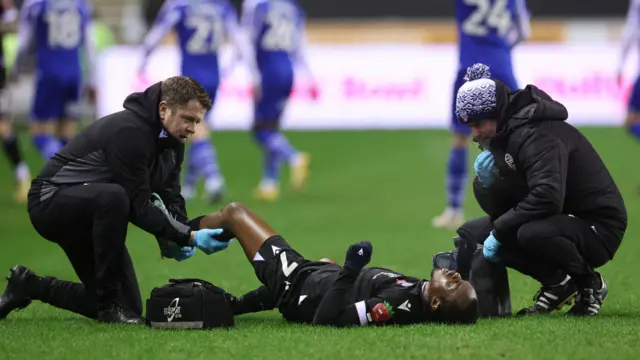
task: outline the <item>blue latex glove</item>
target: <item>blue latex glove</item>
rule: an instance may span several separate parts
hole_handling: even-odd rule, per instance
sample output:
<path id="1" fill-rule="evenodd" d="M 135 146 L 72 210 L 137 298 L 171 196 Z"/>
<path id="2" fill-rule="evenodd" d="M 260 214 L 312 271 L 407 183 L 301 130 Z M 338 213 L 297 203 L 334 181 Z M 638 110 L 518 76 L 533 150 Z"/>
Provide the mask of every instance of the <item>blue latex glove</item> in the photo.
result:
<path id="1" fill-rule="evenodd" d="M 363 242 L 360 242 L 352 245 L 348 248 L 344 265 L 344 267 L 349 268 L 357 272 L 358 272 L 365 266 L 370 262 L 372 254 L 372 244 L 367 241 Z"/>
<path id="2" fill-rule="evenodd" d="M 184 246 L 186 247 L 175 247 L 173 251 L 173 258 L 177 261 L 179 262 L 187 259 L 193 256 L 196 252 L 196 248 L 194 247 Z"/>
<path id="3" fill-rule="evenodd" d="M 488 261 L 492 262 L 496 262 L 500 261 L 500 260 L 497 254 L 499 249 L 501 245 L 496 238 L 492 231 L 485 241 L 483 245 L 483 255 Z"/>
<path id="4" fill-rule="evenodd" d="M 230 245 L 231 241 L 224 242 L 216 239 L 216 236 L 220 235 L 223 231 L 223 229 L 202 229 L 195 232 L 194 242 L 197 247 L 208 255 L 226 249 Z"/>
<path id="5" fill-rule="evenodd" d="M 493 170 L 495 165 L 495 161 L 493 155 L 490 151 L 486 150 L 479 154 L 475 161 L 474 166 L 477 175 L 480 182 L 484 187 L 488 187 L 493 183 L 494 179 L 494 174 Z"/>

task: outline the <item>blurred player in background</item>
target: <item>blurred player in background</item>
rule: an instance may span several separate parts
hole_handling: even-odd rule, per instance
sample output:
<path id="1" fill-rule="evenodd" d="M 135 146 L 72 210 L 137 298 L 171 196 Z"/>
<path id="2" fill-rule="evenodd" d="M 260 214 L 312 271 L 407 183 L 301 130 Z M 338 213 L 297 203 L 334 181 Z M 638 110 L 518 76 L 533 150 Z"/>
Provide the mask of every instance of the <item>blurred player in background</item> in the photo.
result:
<path id="1" fill-rule="evenodd" d="M 92 73 L 83 79 L 82 58 L 80 52 L 81 48 L 85 49 L 91 73 L 95 60 L 92 38 L 89 32 L 91 20 L 91 4 L 85 0 L 26 0 L 20 12 L 18 35 L 18 51 L 16 63 L 12 70 L 12 78 L 17 74 L 18 66 L 25 58 L 34 41 L 36 55 L 35 92 L 31 113 L 32 122 L 30 127 L 34 144 L 44 159 L 49 159 L 65 145 L 75 134 L 78 120 L 69 111 L 69 107 L 79 102 L 83 90 L 90 94 L 93 93 Z M 85 88 L 82 80 L 86 81 Z"/>
<path id="2" fill-rule="evenodd" d="M 191 77 L 203 86 L 214 103 L 221 77 L 219 52 L 227 39 L 232 39 L 240 53 L 248 44 L 240 40 L 238 28 L 237 12 L 227 0 L 166 0 L 152 28 L 144 40 L 143 45 L 145 54 L 139 72 L 143 75 L 149 55 L 160 43 L 168 32 L 175 28 L 178 39 L 182 59 L 181 66 L 182 75 Z M 195 186 L 198 178 L 204 178 L 206 195 L 212 203 L 221 199 L 224 191 L 224 179 L 220 170 L 215 149 L 211 142 L 207 123 L 199 123 L 187 156 L 188 162 L 186 177 L 183 186 L 183 197 L 188 198 L 195 196 Z"/>
<path id="3" fill-rule="evenodd" d="M 618 66 L 617 77 L 618 85 L 622 85 L 622 75 L 626 59 L 632 46 L 638 47 L 640 40 L 639 34 L 640 30 L 640 0 L 630 0 L 626 22 L 622 37 L 622 52 Z M 625 126 L 633 137 L 640 140 L 640 76 L 638 76 L 633 87 L 631 94 L 628 100 L 627 116 L 625 120 Z"/>
<path id="4" fill-rule="evenodd" d="M 254 120 L 252 129 L 254 138 L 261 147 L 264 154 L 263 177 L 255 193 L 256 197 L 263 200 L 272 201 L 278 199 L 280 168 L 284 159 L 291 167 L 291 182 L 294 189 L 298 190 L 303 187 L 307 179 L 310 160 L 309 155 L 294 148 L 280 131 L 280 121 L 294 83 L 294 64 L 300 65 L 312 85 L 310 91 L 312 98 L 317 100 L 318 92 L 316 82 L 309 68 L 305 55 L 306 32 L 305 13 L 296 0 L 245 0 L 243 4 L 242 25 L 246 30 L 252 45 L 253 53 L 248 63 L 252 76 L 254 96 Z"/>
<path id="5" fill-rule="evenodd" d="M 456 228 L 464 222 L 463 204 L 467 181 L 467 153 L 470 135 L 470 130 L 455 119 L 455 95 L 464 82 L 464 78 L 467 67 L 479 62 L 487 65 L 492 69 L 493 77 L 501 81 L 514 90 L 518 87 L 513 71 L 511 50 L 519 43 L 529 37 L 530 31 L 529 16 L 524 0 L 456 0 L 456 19 L 458 30 L 459 54 L 459 68 L 453 91 L 451 113 L 453 140 L 448 162 L 446 178 L 447 206 L 443 213 L 433 219 L 433 225 L 438 228 Z"/>
<path id="6" fill-rule="evenodd" d="M 23 160 L 19 145 L 18 138 L 12 129 L 10 119 L 7 113 L 8 111 L 9 94 L 6 88 L 7 82 L 7 69 L 4 51 L 2 46 L 0 46 L 0 139 L 2 139 L 4 152 L 10 162 L 13 169 L 17 186 L 15 194 L 15 200 L 20 203 L 25 202 L 30 185 L 30 172 L 28 166 Z M 0 4 L 0 45 L 4 40 L 4 34 L 12 30 L 15 17 L 15 11 L 12 0 L 3 0 Z"/>

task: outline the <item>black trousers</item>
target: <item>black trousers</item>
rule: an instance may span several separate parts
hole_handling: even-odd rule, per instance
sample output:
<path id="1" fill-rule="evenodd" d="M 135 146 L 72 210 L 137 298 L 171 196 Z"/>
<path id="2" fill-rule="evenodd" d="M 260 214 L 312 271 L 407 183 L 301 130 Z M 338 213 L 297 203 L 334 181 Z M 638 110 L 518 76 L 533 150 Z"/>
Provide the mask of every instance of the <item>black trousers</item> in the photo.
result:
<path id="1" fill-rule="evenodd" d="M 560 214 L 548 218 L 532 221 L 521 226 L 515 234 L 507 235 L 509 239 L 498 239 L 503 245 L 497 254 L 505 265 L 531 277 L 546 285 L 552 285 L 564 279 L 565 274 L 570 276 L 579 287 L 590 287 L 596 277 L 595 270 L 610 261 L 613 257 L 605 244 L 619 244 L 623 235 L 620 231 L 610 228 L 606 225 L 564 214 Z M 486 221 L 490 221 L 487 216 Z"/>
<path id="2" fill-rule="evenodd" d="M 27 284 L 27 290 L 32 298 L 95 319 L 99 310 L 114 302 L 142 316 L 142 302 L 138 284 L 132 261 L 125 245 L 129 215 L 129 199 L 125 191 L 120 185 L 95 183 L 58 189 L 52 197 L 41 202 L 29 211 L 31 221 L 36 231 L 43 237 L 57 244 L 63 249 L 81 282 L 77 283 L 50 277 L 38 278 Z"/>

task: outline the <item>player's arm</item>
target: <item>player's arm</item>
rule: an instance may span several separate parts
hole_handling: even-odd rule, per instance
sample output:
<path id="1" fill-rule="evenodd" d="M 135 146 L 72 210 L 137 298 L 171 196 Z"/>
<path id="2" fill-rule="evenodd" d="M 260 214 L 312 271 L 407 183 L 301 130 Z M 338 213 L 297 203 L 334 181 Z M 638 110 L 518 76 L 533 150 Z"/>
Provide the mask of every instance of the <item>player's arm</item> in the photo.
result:
<path id="1" fill-rule="evenodd" d="M 156 236 L 156 238 L 166 238 L 182 246 L 193 246 L 191 229 L 186 225 L 179 222 L 156 207 L 151 202 L 150 176 L 147 164 L 152 155 L 149 151 L 156 146 L 141 140 L 146 137 L 137 129 L 122 129 L 118 135 L 118 139 L 111 140 L 105 150 L 107 163 L 112 173 L 113 182 L 122 186 L 130 198 L 130 221 L 135 225 L 145 231 Z"/>
<path id="2" fill-rule="evenodd" d="M 347 251 L 345 263 L 337 278 L 322 299 L 314 316 L 313 325 L 347 326 L 345 325 L 356 324 L 356 316 L 361 309 L 363 304 L 359 303 L 345 309 L 346 299 L 347 293 L 352 289 L 361 270 L 370 261 L 372 252 L 372 245 L 368 242 L 363 242 L 351 245 Z"/>
<path id="3" fill-rule="evenodd" d="M 85 80 L 85 84 L 92 88 L 94 87 L 95 83 L 94 75 L 94 71 L 96 63 L 96 45 L 95 40 L 93 34 L 94 25 L 93 16 L 93 10 L 90 4 L 88 4 L 84 14 L 86 21 L 82 30 L 83 32 L 83 45 L 85 53 L 87 64 L 87 79 Z"/>
<path id="4" fill-rule="evenodd" d="M 527 8 L 526 4 L 526 0 L 515 0 L 515 10 L 513 14 L 514 27 L 515 33 L 515 39 L 512 40 L 512 47 L 517 45 L 522 42 L 528 39 L 531 35 L 530 14 Z"/>
<path id="5" fill-rule="evenodd" d="M 3 32 L 12 32 L 16 31 L 16 21 L 19 15 L 17 10 L 14 6 L 13 0 L 2 0 L 2 6 L 4 10 L 4 14 L 1 20 L 0 27 Z"/>
<path id="6" fill-rule="evenodd" d="M 253 73 L 257 72 L 257 67 L 255 54 L 252 48 L 250 37 L 239 25 L 237 19 L 237 14 L 232 5 L 229 5 L 227 13 L 225 14 L 224 23 L 225 33 L 232 45 L 234 54 L 232 57 L 231 64 L 221 72 L 223 78 L 229 75 L 238 63 L 240 61 L 244 60 L 249 68 L 253 76 L 257 76 Z"/>
<path id="7" fill-rule="evenodd" d="M 31 45 L 33 37 L 34 19 L 37 18 L 38 13 L 41 9 L 39 5 L 34 3 L 31 1 L 25 1 L 21 9 L 19 16 L 18 24 L 17 41 L 18 41 L 16 58 L 11 71 L 11 76 L 15 77 L 18 73 L 19 64 L 23 62 L 26 55 Z"/>
<path id="8" fill-rule="evenodd" d="M 313 74 L 309 65 L 308 59 L 307 48 L 307 41 L 306 22 L 302 18 L 297 40 L 297 44 L 293 54 L 293 59 L 298 66 L 303 72 L 305 77 L 310 80 L 312 84 L 316 85 L 316 80 Z"/>
<path id="9" fill-rule="evenodd" d="M 500 242 L 502 233 L 513 233 L 522 225 L 533 220 L 553 216 L 562 212 L 566 190 L 566 183 L 568 163 L 568 152 L 565 146 L 555 137 L 543 131 L 536 129 L 526 129 L 517 140 L 520 146 L 517 155 L 518 163 L 523 169 L 529 192 L 517 206 L 509 210 L 494 221 L 494 230 Z"/>
<path id="10" fill-rule="evenodd" d="M 621 42 L 622 44 L 620 57 L 618 65 L 618 75 L 622 74 L 625 62 L 631 48 L 638 40 L 638 37 L 640 33 L 640 0 L 631 0 L 630 3 L 624 28 Z"/>
<path id="11" fill-rule="evenodd" d="M 139 73 L 143 73 L 150 55 L 166 36 L 174 27 L 180 19 L 180 8 L 176 0 L 167 0 L 163 5 L 159 12 L 155 21 L 150 30 L 142 41 L 143 54 L 143 58 L 139 68 Z"/>
<path id="12" fill-rule="evenodd" d="M 184 145 L 181 146 L 176 155 L 176 162 L 170 173 L 169 177 L 165 183 L 163 188 L 159 189 L 156 192 L 161 198 L 167 209 L 173 217 L 181 223 L 185 224 L 189 221 L 187 213 L 184 199 L 181 193 L 180 177 L 182 166 L 184 159 Z"/>
<path id="13" fill-rule="evenodd" d="M 259 84 L 261 80 L 261 75 L 256 60 L 257 62 L 255 51 L 256 43 L 260 34 L 260 28 L 264 23 L 268 4 L 262 0 L 256 0 L 252 1 L 246 0 L 243 4 L 240 25 L 241 36 L 246 45 L 243 49 L 242 53 L 246 61 L 254 84 Z"/>

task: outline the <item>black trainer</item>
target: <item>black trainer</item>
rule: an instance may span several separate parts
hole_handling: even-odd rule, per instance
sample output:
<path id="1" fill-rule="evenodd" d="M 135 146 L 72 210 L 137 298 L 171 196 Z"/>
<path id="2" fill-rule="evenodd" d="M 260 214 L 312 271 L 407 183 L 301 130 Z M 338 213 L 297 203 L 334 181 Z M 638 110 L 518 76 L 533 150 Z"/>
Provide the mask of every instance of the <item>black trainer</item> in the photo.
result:
<path id="1" fill-rule="evenodd" d="M 108 323 L 131 324 L 144 324 L 144 321 L 141 317 L 134 314 L 129 310 L 124 308 L 117 304 L 111 303 L 106 309 L 98 311 L 98 320 L 102 322 Z"/>
<path id="2" fill-rule="evenodd" d="M 25 285 L 27 277 L 36 276 L 32 271 L 25 267 L 20 265 L 16 265 L 10 270 L 11 274 L 6 278 L 8 282 L 4 292 L 0 298 L 0 320 L 4 319 L 8 314 L 14 310 L 19 310 L 27 307 L 31 303 L 31 299 L 27 295 Z"/>
<path id="3" fill-rule="evenodd" d="M 577 287 L 570 277 L 566 275 L 566 278 L 558 285 L 543 287 L 537 292 L 533 299 L 535 304 L 527 308 L 520 310 L 516 315 L 523 316 L 521 315 L 543 314 L 550 313 L 554 311 L 559 310 L 566 305 L 570 306 L 578 291 Z"/>
<path id="4" fill-rule="evenodd" d="M 608 287 L 600 273 L 598 273 L 601 283 L 600 289 L 587 288 L 583 289 L 579 289 L 575 304 L 567 313 L 567 315 L 574 316 L 594 316 L 598 314 L 604 301 L 608 294 Z"/>

